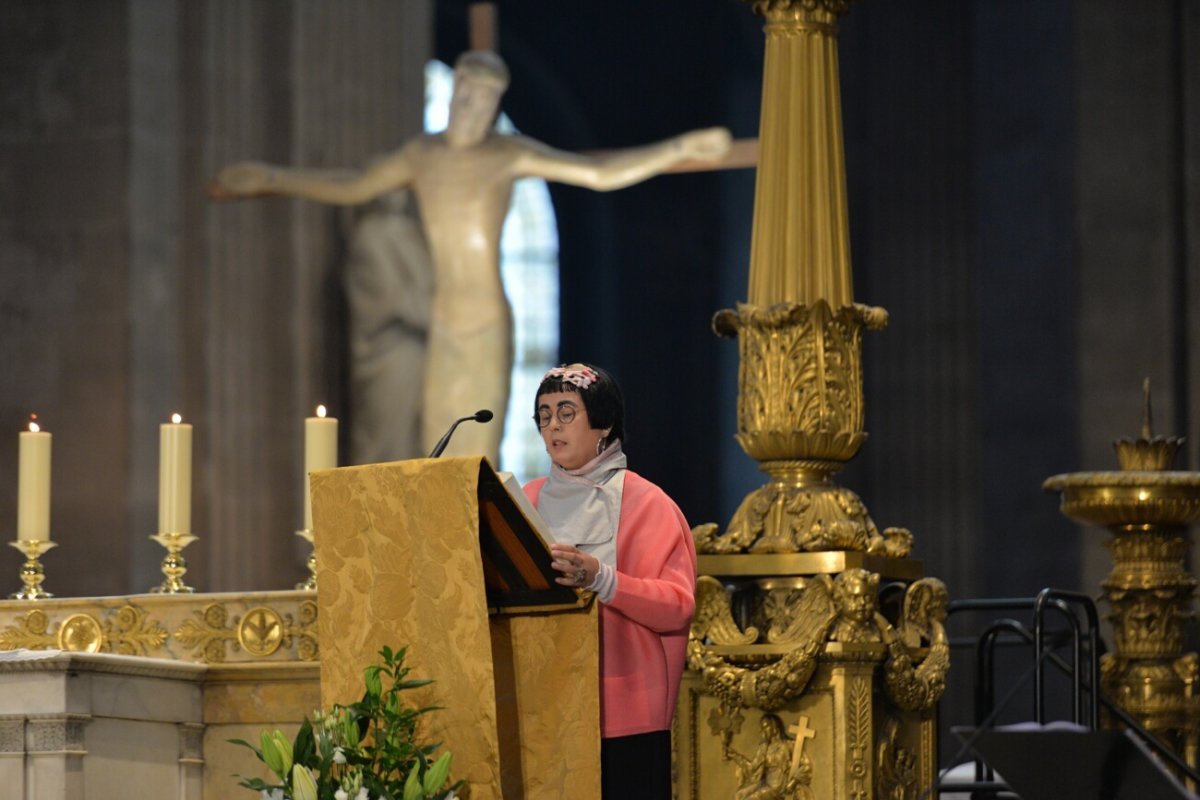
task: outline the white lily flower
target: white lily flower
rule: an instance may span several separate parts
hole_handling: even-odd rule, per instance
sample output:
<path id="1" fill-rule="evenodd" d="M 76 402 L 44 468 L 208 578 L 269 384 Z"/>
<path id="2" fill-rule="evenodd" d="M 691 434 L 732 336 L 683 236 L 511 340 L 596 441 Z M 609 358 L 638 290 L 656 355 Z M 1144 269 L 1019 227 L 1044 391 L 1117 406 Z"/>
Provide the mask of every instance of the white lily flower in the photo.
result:
<path id="1" fill-rule="evenodd" d="M 349 796 L 347 792 L 343 789 L 339 788 L 334 793 L 335 800 L 349 800 Z"/>

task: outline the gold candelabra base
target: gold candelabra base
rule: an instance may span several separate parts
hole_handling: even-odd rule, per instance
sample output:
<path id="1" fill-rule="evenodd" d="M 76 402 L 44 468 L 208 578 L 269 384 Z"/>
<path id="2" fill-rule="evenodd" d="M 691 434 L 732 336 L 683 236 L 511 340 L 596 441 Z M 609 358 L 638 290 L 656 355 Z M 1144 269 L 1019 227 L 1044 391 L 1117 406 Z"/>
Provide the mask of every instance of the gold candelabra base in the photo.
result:
<path id="1" fill-rule="evenodd" d="M 317 562 L 314 548 L 309 555 L 306 564 L 310 574 L 306 580 L 296 584 L 295 588 L 298 590 L 306 590 L 317 591 Z M 311 546 L 314 542 L 313 530 L 307 529 L 296 530 L 295 535 L 305 539 Z"/>
<path id="2" fill-rule="evenodd" d="M 187 572 L 186 561 L 181 554 L 181 550 L 199 538 L 193 535 L 184 533 L 161 533 L 148 537 L 162 546 L 167 550 L 167 554 L 162 563 L 162 572 L 166 576 L 164 582 L 158 586 L 150 589 L 150 593 L 175 594 L 193 593 L 194 589 L 184 583 L 182 577 Z"/>
<path id="3" fill-rule="evenodd" d="M 10 595 L 11 599 L 26 600 L 36 600 L 54 596 L 40 587 L 44 579 L 44 569 L 39 559 L 40 555 L 56 546 L 56 543 L 48 540 L 18 540 L 9 544 L 18 550 L 27 558 L 19 573 L 24 587 L 19 591 Z"/>

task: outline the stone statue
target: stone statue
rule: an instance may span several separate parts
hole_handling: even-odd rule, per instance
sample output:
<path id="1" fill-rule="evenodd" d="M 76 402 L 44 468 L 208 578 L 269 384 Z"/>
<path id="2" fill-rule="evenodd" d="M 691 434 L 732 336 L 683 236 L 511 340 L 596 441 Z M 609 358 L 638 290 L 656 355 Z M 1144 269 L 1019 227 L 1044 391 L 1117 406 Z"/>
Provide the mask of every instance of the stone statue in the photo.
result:
<path id="1" fill-rule="evenodd" d="M 362 464 L 408 459 L 424 455 L 421 425 L 421 411 L 431 302 L 433 294 L 433 265 L 410 191 L 397 189 L 355 209 L 341 279 L 349 311 L 351 397 L 354 404 L 351 419 L 351 463 Z"/>
<path id="2" fill-rule="evenodd" d="M 655 144 L 593 156 L 563 152 L 526 137 L 498 134 L 492 129 L 509 76 L 504 62 L 491 51 L 468 51 L 458 59 L 448 127 L 443 134 L 416 136 L 390 155 L 360 171 L 285 168 L 247 161 L 222 170 L 211 193 L 220 197 L 291 195 L 333 204 L 359 204 L 401 187 L 410 187 L 417 198 L 433 260 L 435 279 L 423 389 L 423 447 L 429 450 L 454 419 L 486 407 L 496 413 L 498 423 L 466 426 L 456 433 L 449 454 L 485 454 L 497 461 L 508 395 L 512 356 L 511 312 L 501 284 L 498 246 L 514 180 L 532 176 L 603 191 L 630 186 L 687 159 L 716 160 L 728 153 L 731 135 L 723 128 L 694 131 Z"/>

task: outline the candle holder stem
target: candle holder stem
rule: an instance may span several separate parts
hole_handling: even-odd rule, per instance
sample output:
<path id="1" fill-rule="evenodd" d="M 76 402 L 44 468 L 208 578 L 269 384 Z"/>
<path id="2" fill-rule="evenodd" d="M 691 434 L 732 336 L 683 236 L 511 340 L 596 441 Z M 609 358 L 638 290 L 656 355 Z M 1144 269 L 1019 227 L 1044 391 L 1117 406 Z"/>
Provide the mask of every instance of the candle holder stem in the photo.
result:
<path id="1" fill-rule="evenodd" d="M 27 558 L 20 571 L 20 575 L 23 585 L 23 589 L 10 595 L 11 599 L 26 600 L 37 600 L 54 596 L 41 588 L 44 578 L 44 569 L 39 559 L 40 555 L 56 546 L 56 543 L 48 540 L 18 540 L 9 544 L 17 549 Z"/>
<path id="2" fill-rule="evenodd" d="M 167 550 L 167 554 L 162 563 L 162 571 L 166 578 L 162 584 L 149 590 L 153 593 L 174 594 L 191 593 L 195 590 L 183 582 L 182 577 L 187 572 L 186 562 L 181 553 L 184 548 L 199 538 L 193 535 L 181 533 L 159 533 L 148 538 L 158 543 Z"/>
<path id="3" fill-rule="evenodd" d="M 296 590 L 306 590 L 317 591 L 317 562 L 314 548 L 310 552 L 306 564 L 310 574 L 308 578 L 304 581 L 295 585 Z M 310 543 L 310 545 L 314 543 L 313 531 L 309 529 L 296 530 L 295 534 Z"/>

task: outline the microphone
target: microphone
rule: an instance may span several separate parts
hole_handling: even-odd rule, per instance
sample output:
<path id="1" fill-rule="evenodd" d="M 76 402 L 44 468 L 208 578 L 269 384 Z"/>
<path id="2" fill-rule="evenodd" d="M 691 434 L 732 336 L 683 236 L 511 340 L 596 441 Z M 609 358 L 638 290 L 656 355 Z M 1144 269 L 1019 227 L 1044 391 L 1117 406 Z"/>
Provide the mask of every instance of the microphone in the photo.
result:
<path id="1" fill-rule="evenodd" d="M 436 458 L 440 456 L 447 446 L 453 433 L 459 424 L 466 421 L 475 421 L 481 423 L 486 423 L 493 419 L 493 411 L 486 409 L 482 409 L 472 415 L 460 418 L 455 421 L 437 443 L 430 454 L 429 458 Z"/>

